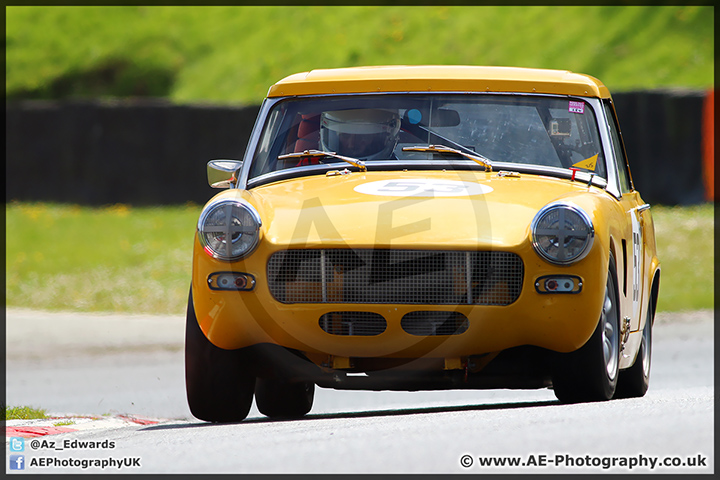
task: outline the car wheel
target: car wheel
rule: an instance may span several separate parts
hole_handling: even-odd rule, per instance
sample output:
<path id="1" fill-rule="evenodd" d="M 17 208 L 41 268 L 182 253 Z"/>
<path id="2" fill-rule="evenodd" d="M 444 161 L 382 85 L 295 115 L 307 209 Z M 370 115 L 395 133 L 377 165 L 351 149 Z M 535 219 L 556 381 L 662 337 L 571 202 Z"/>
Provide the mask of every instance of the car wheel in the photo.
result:
<path id="1" fill-rule="evenodd" d="M 255 381 L 255 376 L 248 373 L 249 359 L 239 351 L 222 349 L 212 344 L 206 337 L 200 328 L 195 314 L 191 290 L 189 298 L 186 320 L 185 358 L 186 388 L 188 403 L 192 414 L 199 419 L 212 422 L 236 422 L 245 419 L 252 404 Z"/>
<path id="2" fill-rule="evenodd" d="M 620 372 L 617 390 L 615 396 L 617 398 L 625 398 L 640 397 L 644 396 L 648 389 L 650 373 L 652 348 L 652 325 L 654 316 L 652 309 L 652 302 L 648 306 L 645 324 L 643 330 L 641 344 L 635 362 L 631 367 Z"/>
<path id="3" fill-rule="evenodd" d="M 619 373 L 620 328 L 618 300 L 615 277 L 614 260 L 611 255 L 609 270 L 606 283 L 604 302 L 597 327 L 588 342 L 576 351 L 557 356 L 552 381 L 555 395 L 562 402 L 599 401 L 611 399 L 616 391 Z"/>
<path id="4" fill-rule="evenodd" d="M 255 392 L 256 404 L 259 411 L 263 414 L 271 418 L 296 418 L 304 416 L 311 410 L 314 398 L 314 394 L 315 384 L 311 382 L 289 382 L 276 379 L 262 378 L 258 378 L 256 383 Z"/>

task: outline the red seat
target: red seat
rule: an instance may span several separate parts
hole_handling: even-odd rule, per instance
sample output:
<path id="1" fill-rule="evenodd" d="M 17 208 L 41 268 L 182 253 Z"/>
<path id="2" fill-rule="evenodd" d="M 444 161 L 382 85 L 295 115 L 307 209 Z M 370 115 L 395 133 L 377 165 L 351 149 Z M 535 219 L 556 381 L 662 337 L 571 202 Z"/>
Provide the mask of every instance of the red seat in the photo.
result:
<path id="1" fill-rule="evenodd" d="M 297 131 L 298 139 L 295 144 L 295 152 L 301 152 L 307 150 L 315 150 L 319 149 L 320 137 L 319 125 L 320 121 L 320 114 L 314 115 L 303 115 Z M 319 164 L 319 159 L 315 158 L 301 158 L 301 159 L 296 166 L 315 164 Z"/>

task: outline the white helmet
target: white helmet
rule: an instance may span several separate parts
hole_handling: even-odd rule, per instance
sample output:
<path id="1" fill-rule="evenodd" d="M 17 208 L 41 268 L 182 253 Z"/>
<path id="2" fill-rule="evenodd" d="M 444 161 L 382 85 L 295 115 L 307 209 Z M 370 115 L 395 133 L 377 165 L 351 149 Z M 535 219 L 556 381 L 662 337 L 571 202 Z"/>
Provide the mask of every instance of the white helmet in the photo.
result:
<path id="1" fill-rule="evenodd" d="M 400 118 L 397 112 L 379 109 L 357 109 L 324 112 L 321 116 L 320 127 L 320 134 L 321 148 L 326 151 L 332 151 L 342 155 L 364 160 L 389 159 L 398 141 L 398 135 L 400 128 Z"/>

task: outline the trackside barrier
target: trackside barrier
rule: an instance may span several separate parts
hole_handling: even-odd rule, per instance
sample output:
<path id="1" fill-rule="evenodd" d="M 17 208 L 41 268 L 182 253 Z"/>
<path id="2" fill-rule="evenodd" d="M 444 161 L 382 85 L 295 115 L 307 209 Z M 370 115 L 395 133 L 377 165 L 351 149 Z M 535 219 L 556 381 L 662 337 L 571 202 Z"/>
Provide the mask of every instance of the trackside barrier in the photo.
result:
<path id="1" fill-rule="evenodd" d="M 97 205 L 120 203 L 135 205 L 182 204 L 190 201 L 202 205 L 216 192 L 206 184 L 206 161 L 215 158 L 242 158 L 259 107 L 192 105 L 174 105 L 165 101 L 144 99 L 116 101 L 6 101 L 6 201 L 43 201 Z M 713 91 L 639 91 L 613 94 L 634 180 L 644 200 L 652 204 L 695 204 L 713 199 L 714 145 Z"/>
<path id="2" fill-rule="evenodd" d="M 683 205 L 703 203 L 706 198 L 706 189 L 703 177 L 703 114 L 706 92 L 698 91 L 673 90 L 669 91 L 642 91 L 613 94 L 622 133 L 624 138 L 633 180 L 644 200 L 652 204 Z"/>
<path id="3" fill-rule="evenodd" d="M 124 203 L 135 205 L 183 204 L 187 202 L 203 204 L 218 191 L 207 186 L 206 162 L 214 158 L 242 158 L 259 106 L 239 107 L 196 105 L 175 105 L 162 101 L 139 100 L 114 102 L 92 101 L 34 101 L 8 102 L 6 108 L 6 200 L 43 201 L 97 205 Z"/>

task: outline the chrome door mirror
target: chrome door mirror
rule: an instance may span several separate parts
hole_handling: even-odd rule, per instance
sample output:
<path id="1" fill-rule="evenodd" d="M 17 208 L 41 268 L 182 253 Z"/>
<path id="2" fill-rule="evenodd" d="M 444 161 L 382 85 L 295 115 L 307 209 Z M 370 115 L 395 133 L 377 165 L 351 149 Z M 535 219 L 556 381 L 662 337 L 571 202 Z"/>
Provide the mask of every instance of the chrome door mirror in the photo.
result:
<path id="1" fill-rule="evenodd" d="M 234 186 L 239 176 L 239 171 L 241 168 L 243 162 L 238 160 L 222 159 L 208 161 L 207 168 L 207 176 L 209 185 L 213 188 L 229 188 Z"/>

